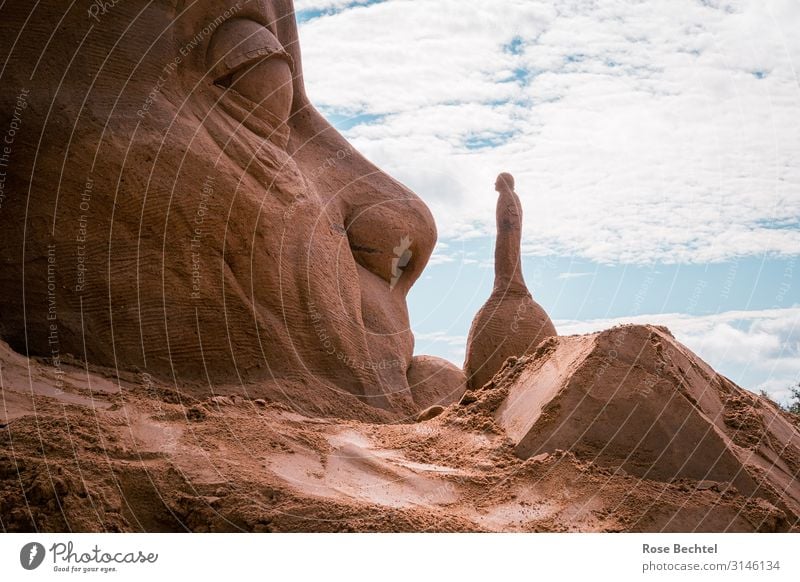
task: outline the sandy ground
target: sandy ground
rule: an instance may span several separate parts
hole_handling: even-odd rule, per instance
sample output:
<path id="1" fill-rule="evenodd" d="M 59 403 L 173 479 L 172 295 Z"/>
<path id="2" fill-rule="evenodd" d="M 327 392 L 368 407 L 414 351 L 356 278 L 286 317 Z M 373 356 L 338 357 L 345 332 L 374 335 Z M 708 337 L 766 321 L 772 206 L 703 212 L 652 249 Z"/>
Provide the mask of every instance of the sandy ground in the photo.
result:
<path id="1" fill-rule="evenodd" d="M 387 424 L 302 416 L 284 404 L 233 396 L 199 399 L 132 375 L 118 381 L 103 372 L 64 364 L 60 393 L 53 367 L 16 355 L 3 345 L 0 412 L 0 526 L 5 531 L 500 531 L 786 531 L 797 530 L 797 518 L 760 497 L 744 496 L 722 483 L 677 478 L 669 482 L 644 479 L 558 451 L 523 460 L 514 455 L 513 444 L 498 426 L 467 401 L 449 406 L 442 415 L 426 422 Z"/>

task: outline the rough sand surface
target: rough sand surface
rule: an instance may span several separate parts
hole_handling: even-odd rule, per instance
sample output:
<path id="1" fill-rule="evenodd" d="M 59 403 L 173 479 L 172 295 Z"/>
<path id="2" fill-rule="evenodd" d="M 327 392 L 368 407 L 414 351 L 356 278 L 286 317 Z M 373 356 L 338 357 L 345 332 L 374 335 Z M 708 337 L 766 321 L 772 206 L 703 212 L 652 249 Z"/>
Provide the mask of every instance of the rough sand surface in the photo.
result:
<path id="1" fill-rule="evenodd" d="M 474 401 L 471 394 L 426 422 L 392 424 L 305 416 L 283 404 L 233 395 L 199 400 L 168 387 L 126 380 L 111 381 L 100 372 L 63 365 L 67 377 L 86 380 L 65 382 L 61 394 L 38 388 L 54 371 L 44 363 L 29 361 L 35 389 L 30 394 L 27 360 L 4 351 L 2 362 L 2 425 L 0 432 L 0 527 L 6 531 L 655 531 L 795 531 L 798 518 L 786 505 L 759 493 L 746 496 L 726 482 L 688 478 L 642 478 L 599 457 L 593 460 L 584 449 L 571 452 L 557 449 L 521 459 L 515 452 L 515 443 L 488 412 L 493 391 L 489 386 Z M 739 431 L 739 440 L 755 438 L 747 427 Z M 508 367 L 496 380 L 499 385 L 509 380 Z"/>

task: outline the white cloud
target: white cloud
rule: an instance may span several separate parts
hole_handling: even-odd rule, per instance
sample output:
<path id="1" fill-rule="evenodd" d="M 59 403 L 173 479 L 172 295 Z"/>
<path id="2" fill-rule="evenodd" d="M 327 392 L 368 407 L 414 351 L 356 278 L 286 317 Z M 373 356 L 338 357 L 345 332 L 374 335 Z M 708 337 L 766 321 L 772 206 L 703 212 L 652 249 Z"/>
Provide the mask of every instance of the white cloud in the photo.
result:
<path id="1" fill-rule="evenodd" d="M 493 262 L 489 262 L 475 258 L 475 252 L 466 250 L 462 248 L 453 248 L 448 244 L 441 241 L 438 241 L 430 258 L 428 263 L 428 267 L 449 263 L 457 263 L 462 266 L 471 265 L 483 266 L 487 264 L 493 268 Z"/>
<path id="2" fill-rule="evenodd" d="M 443 238 L 468 238 L 492 233 L 494 218 L 493 175 L 507 169 L 515 174 L 525 210 L 527 253 L 575 255 L 601 262 L 705 262 L 761 253 L 796 255 L 800 246 L 800 92 L 797 69 L 800 59 L 800 4 L 794 0 L 732 0 L 728 2 L 631 2 L 625 1 L 553 3 L 524 0 L 389 0 L 316 18 L 301 26 L 306 79 L 312 101 L 331 112 L 380 116 L 345 132 L 360 150 L 415 190 L 430 204 Z M 299 0 L 298 8 L 344 8 L 354 3 L 335 0 Z"/>
<path id="3" fill-rule="evenodd" d="M 460 367 L 465 357 L 465 351 L 467 336 L 454 335 L 446 331 L 437 331 L 428 333 L 419 333 L 415 332 L 415 342 L 416 346 L 415 353 L 422 354 L 436 354 L 451 361 Z"/>
<path id="4" fill-rule="evenodd" d="M 572 279 L 581 278 L 592 275 L 592 273 L 586 272 L 565 272 L 559 273 L 556 277 L 556 279 L 561 280 L 568 280 Z"/>
<path id="5" fill-rule="evenodd" d="M 297 12 L 312 10 L 333 10 L 367 4 L 371 0 L 295 0 L 294 5 Z"/>

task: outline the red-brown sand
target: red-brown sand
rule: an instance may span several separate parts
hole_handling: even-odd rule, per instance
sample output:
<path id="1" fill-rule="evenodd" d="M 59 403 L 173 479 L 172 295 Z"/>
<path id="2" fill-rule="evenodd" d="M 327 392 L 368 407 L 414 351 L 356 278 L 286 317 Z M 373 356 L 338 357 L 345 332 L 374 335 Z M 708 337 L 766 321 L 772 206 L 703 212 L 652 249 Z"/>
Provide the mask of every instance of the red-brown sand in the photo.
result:
<path id="1" fill-rule="evenodd" d="M 60 394 L 54 368 L 42 362 L 23 358 L 2 345 L 2 386 L 0 444 L 0 527 L 6 531 L 438 531 L 798 531 L 798 510 L 775 491 L 776 476 L 742 454 L 765 455 L 778 449 L 773 465 L 797 467 L 797 420 L 777 410 L 774 405 L 727 382 L 721 424 L 728 426 L 725 447 L 745 468 L 747 478 L 762 485 L 743 492 L 732 475 L 701 479 L 690 471 L 671 476 L 672 464 L 653 460 L 649 474 L 635 460 L 653 459 L 652 451 L 609 451 L 607 443 L 571 437 L 572 450 L 556 447 L 519 452 L 519 437 L 510 438 L 500 413 L 509 396 L 559 353 L 558 341 L 569 347 L 565 352 L 600 355 L 609 333 L 552 340 L 535 353 L 507 365 L 490 385 L 468 394 L 432 420 L 388 423 L 367 414 L 360 420 L 300 414 L 288 403 L 236 395 L 199 398 L 145 378 L 125 374 L 119 381 L 108 371 L 64 364 Z M 561 398 L 575 398 L 575 386 L 588 386 L 570 366 L 557 377 Z M 606 388 L 625 385 L 613 377 L 627 364 L 622 357 L 608 366 Z M 644 327 L 633 332 L 658 335 L 668 353 L 680 346 L 656 328 Z M 583 427 L 599 434 L 607 424 L 624 425 L 623 418 L 609 418 Z M 765 418 L 780 418 L 781 436 L 765 431 Z M 676 438 L 696 438 L 672 425 Z M 706 365 L 689 353 L 683 355 L 699 366 Z M 700 411 L 695 410 L 690 422 L 700 423 Z M 796 478 L 787 487 L 797 493 Z M 617 401 L 615 410 L 630 413 Z"/>

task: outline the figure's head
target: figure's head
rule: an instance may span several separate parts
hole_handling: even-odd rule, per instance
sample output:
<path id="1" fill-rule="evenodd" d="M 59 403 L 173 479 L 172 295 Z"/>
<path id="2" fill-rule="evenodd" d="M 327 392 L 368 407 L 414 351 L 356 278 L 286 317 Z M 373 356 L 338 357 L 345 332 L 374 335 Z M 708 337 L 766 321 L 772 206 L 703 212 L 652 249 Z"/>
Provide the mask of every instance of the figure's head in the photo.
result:
<path id="1" fill-rule="evenodd" d="M 0 224 L 4 243 L 0 249 L 0 337 L 19 349 L 46 356 L 69 353 L 100 365 L 140 370 L 180 381 L 199 379 L 231 384 L 275 381 L 283 392 L 290 382 L 348 396 L 357 395 L 370 404 L 392 409 L 389 392 L 409 392 L 405 377 L 414 351 L 405 297 L 429 258 L 436 236 L 431 212 L 413 193 L 365 160 L 309 103 L 304 88 L 293 0 L 162 0 L 92 4 L 88 11 L 65 9 L 63 0 L 45 0 L 36 6 L 37 27 L 25 26 L 31 10 L 24 2 L 4 10 L 3 26 L 16 40 L 0 82 L 0 127 L 9 127 L 16 108 L 19 120 L 4 189 L 21 193 L 1 201 Z M 72 34 L 50 36 L 61 25 Z"/>
<path id="2" fill-rule="evenodd" d="M 498 175 L 495 185 L 495 190 L 500 193 L 507 192 L 514 192 L 515 185 L 513 176 L 509 173 L 505 172 Z"/>

